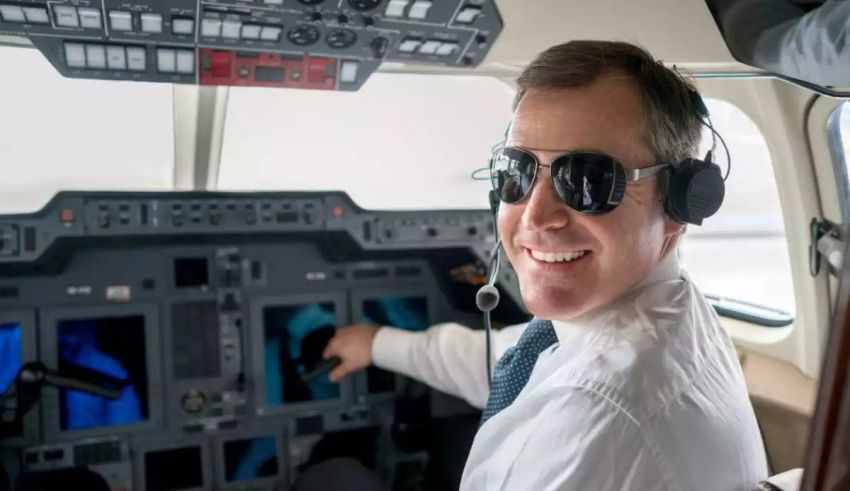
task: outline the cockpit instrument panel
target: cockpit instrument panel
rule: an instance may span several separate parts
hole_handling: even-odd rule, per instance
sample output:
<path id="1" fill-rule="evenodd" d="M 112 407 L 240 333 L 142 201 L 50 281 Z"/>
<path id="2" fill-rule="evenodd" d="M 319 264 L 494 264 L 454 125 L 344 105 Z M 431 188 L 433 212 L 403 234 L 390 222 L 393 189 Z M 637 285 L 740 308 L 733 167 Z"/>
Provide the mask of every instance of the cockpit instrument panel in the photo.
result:
<path id="1" fill-rule="evenodd" d="M 355 323 L 393 326 L 414 332 L 448 320 L 479 328 L 482 319 L 473 302 L 476 289 L 484 281 L 483 264 L 496 237 L 490 210 L 424 211 L 371 211 L 358 208 L 345 194 L 336 192 L 210 193 L 60 192 L 38 213 L 0 216 L 0 390 L 3 394 L 0 445 L 0 465 L 20 489 L 100 489 L 85 479 L 101 480 L 111 489 L 156 490 L 286 490 L 313 464 L 337 456 L 351 457 L 376 470 L 394 490 L 454 489 L 480 414 L 463 402 L 406 377 L 372 367 L 334 384 L 320 368 L 326 344 L 340 326 Z M 515 283 L 503 276 L 503 300 L 495 316 L 501 323 L 526 321 Z M 33 363 L 62 383 L 26 395 L 14 376 Z"/>
<path id="2" fill-rule="evenodd" d="M 40 50 L 60 73 L 66 77 L 211 85 L 279 87 L 334 90 L 357 90 L 384 60 L 466 67 L 480 64 L 503 27 L 494 0 L 129 0 L 0 0 L 0 36 L 25 36 Z"/>

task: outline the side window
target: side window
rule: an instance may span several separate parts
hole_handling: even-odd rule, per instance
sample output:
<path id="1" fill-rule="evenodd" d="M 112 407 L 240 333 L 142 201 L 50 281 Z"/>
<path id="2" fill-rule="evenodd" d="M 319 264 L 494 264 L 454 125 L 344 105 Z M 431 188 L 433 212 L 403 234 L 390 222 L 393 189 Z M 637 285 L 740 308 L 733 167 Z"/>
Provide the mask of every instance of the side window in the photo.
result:
<path id="1" fill-rule="evenodd" d="M 845 213 L 850 214 L 850 179 L 850 102 L 845 102 L 837 107 L 829 121 L 829 130 L 834 159 L 835 161 L 836 178 L 840 180 L 839 184 L 839 191 L 844 198 L 845 206 Z M 846 220 L 850 219 L 850 215 L 844 219 Z"/>
<path id="2" fill-rule="evenodd" d="M 731 172 L 726 183 L 726 196 L 723 205 L 718 213 L 705 221 L 703 227 L 689 226 L 679 252 L 684 267 L 704 294 L 751 306 L 750 313 L 758 318 L 771 311 L 758 309 L 753 306 L 763 307 L 793 315 L 795 310 L 794 291 L 781 205 L 768 147 L 759 129 L 751 119 L 737 107 L 725 101 L 708 99 L 706 103 L 710 112 L 712 123 L 728 144 L 732 162 Z M 725 173 L 726 157 L 719 142 L 716 159 Z M 703 135 L 702 156 L 711 146 L 711 134 L 706 130 Z"/>

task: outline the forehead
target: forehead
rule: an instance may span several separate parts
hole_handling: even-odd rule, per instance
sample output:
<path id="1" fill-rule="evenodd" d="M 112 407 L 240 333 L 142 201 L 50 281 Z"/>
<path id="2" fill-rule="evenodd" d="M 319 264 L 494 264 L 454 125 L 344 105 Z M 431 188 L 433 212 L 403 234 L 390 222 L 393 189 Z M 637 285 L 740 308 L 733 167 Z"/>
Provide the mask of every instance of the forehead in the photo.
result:
<path id="1" fill-rule="evenodd" d="M 652 158 L 652 153 L 643 137 L 646 119 L 640 96 L 630 80 L 624 76 L 610 75 L 602 77 L 587 87 L 564 89 L 531 89 L 524 96 L 516 109 L 507 144 L 531 149 L 542 155 L 550 152 L 555 153 L 568 150 L 590 150 L 603 152 L 612 155 L 628 166 L 646 165 Z"/>

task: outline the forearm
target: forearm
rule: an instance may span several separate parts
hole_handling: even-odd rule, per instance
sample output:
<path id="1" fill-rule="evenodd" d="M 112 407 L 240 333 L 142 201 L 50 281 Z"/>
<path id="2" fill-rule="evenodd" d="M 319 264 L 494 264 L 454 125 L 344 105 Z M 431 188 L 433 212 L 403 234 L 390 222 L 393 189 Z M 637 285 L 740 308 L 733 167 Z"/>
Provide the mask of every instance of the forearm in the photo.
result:
<path id="1" fill-rule="evenodd" d="M 372 348 L 373 363 L 382 368 L 398 372 L 419 380 L 441 391 L 463 398 L 474 406 L 481 407 L 485 405 L 489 392 L 486 370 L 486 344 L 484 331 L 471 329 L 454 323 L 435 325 L 424 332 L 416 333 L 388 327 L 380 329 L 374 340 Z M 501 351 L 494 348 L 493 359 Z"/>

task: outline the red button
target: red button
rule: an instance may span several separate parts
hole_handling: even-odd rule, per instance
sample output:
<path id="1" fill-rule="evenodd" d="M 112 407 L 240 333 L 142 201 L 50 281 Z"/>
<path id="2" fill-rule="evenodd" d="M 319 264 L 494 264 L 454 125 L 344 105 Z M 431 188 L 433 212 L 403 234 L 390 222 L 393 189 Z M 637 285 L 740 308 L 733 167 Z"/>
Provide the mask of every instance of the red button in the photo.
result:
<path id="1" fill-rule="evenodd" d="M 62 209 L 60 213 L 60 221 L 63 223 L 70 223 L 74 222 L 75 218 L 75 213 L 74 209 Z"/>
<path id="2" fill-rule="evenodd" d="M 231 75 L 231 53 L 226 51 L 214 51 L 210 53 L 210 70 L 213 77 L 222 78 L 229 78 Z"/>
<path id="3" fill-rule="evenodd" d="M 340 218 L 344 216 L 345 212 L 344 208 L 340 205 L 337 205 L 332 208 L 332 213 L 334 218 Z"/>
<path id="4" fill-rule="evenodd" d="M 316 82 L 320 83 L 325 81 L 326 77 L 326 67 L 330 61 L 329 59 L 323 58 L 310 57 L 308 61 L 308 80 L 311 82 Z"/>

